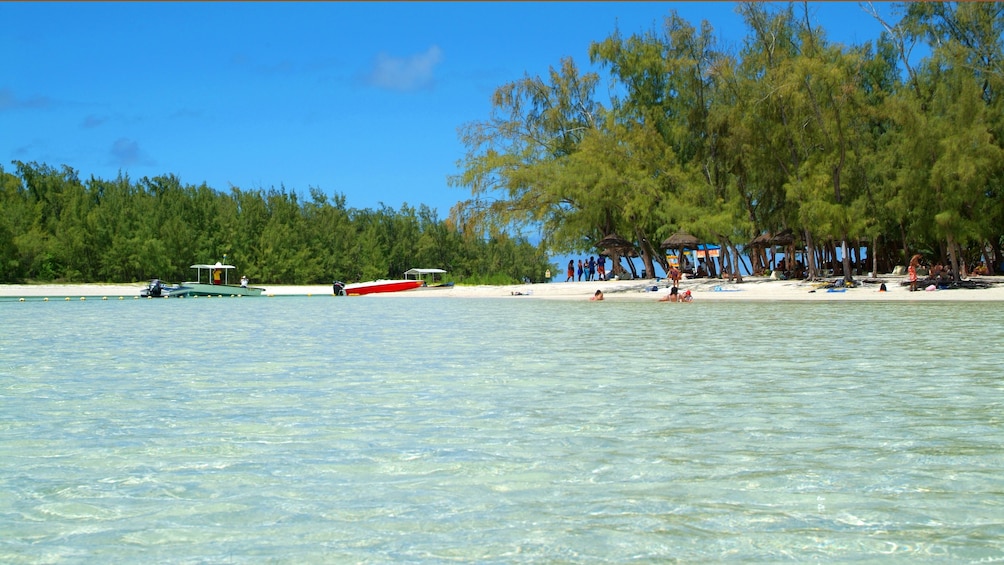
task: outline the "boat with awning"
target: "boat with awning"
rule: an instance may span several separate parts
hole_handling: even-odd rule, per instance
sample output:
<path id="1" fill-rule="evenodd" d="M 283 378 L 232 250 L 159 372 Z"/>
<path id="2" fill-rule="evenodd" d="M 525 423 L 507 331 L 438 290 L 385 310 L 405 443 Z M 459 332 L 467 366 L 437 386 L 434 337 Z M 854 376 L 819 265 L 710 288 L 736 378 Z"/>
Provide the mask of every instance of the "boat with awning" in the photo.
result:
<path id="1" fill-rule="evenodd" d="M 245 277 L 239 284 L 230 284 L 229 279 L 229 272 L 237 268 L 235 266 L 217 262 L 213 264 L 196 264 L 189 267 L 196 270 L 196 281 L 189 281 L 173 286 L 167 286 L 156 279 L 145 289 L 141 292 L 141 296 L 156 297 L 191 297 L 204 296 L 209 297 L 260 296 L 265 288 L 249 286 Z"/>

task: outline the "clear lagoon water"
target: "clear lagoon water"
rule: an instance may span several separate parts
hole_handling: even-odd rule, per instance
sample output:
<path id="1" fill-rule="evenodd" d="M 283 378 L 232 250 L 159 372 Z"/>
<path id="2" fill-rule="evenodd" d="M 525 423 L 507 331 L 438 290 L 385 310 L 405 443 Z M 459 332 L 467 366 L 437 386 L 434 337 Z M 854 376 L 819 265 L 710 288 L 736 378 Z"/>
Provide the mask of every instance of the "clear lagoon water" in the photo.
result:
<path id="1" fill-rule="evenodd" d="M 267 298 L 0 303 L 0 563 L 546 563 L 863 561 L 982 563 L 1004 560 L 1004 311 L 998 303 L 646 303 L 494 299 L 280 297 Z"/>

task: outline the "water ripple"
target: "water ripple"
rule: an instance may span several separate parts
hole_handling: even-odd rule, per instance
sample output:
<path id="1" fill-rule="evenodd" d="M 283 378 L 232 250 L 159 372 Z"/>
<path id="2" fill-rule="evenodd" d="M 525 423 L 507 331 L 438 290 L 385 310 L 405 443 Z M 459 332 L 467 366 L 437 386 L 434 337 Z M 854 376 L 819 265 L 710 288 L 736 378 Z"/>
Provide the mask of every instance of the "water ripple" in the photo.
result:
<path id="1" fill-rule="evenodd" d="M 725 303 L 685 305 L 491 300 L 297 298 L 252 300 L 107 302 L 80 304 L 30 303 L 5 305 L 0 352 L 0 561 L 7 562 L 439 562 L 812 561 L 878 560 L 990 561 L 1004 557 L 1003 387 L 997 346 L 1004 337 L 1004 313 L 975 304 L 793 304 Z"/>

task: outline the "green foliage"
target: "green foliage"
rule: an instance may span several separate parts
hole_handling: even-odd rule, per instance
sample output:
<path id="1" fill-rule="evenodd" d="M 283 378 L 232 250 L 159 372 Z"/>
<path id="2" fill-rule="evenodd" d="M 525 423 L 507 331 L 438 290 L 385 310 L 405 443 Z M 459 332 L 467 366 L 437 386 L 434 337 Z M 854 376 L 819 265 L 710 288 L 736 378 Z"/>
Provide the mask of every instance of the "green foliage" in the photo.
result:
<path id="1" fill-rule="evenodd" d="M 185 186 L 175 177 L 81 181 L 74 170 L 16 161 L 13 174 L 0 169 L 0 279 L 134 281 L 153 276 L 170 280 L 185 278 L 190 264 L 227 257 L 257 282 L 313 283 L 395 277 L 414 265 L 444 267 L 456 281 L 540 281 L 549 266 L 545 252 L 595 252 L 598 241 L 613 233 L 631 240 L 649 272 L 662 255 L 656 243 L 679 230 L 737 249 L 761 235 L 789 231 L 806 251 L 812 274 L 817 249 L 833 249 L 843 242 L 882 241 L 886 247 L 870 253 L 901 261 L 917 250 L 974 258 L 989 253 L 1000 262 L 1004 240 L 1004 3 L 908 2 L 901 22 L 882 22 L 887 31 L 876 43 L 850 47 L 830 42 L 811 16 L 812 5 L 742 2 L 737 8 L 749 30 L 737 54 L 718 47 L 710 24 L 692 25 L 671 11 L 661 28 L 626 37 L 617 32 L 589 46 L 590 61 L 609 72 L 609 108 L 594 97 L 600 75 L 580 72 L 571 58 L 564 58 L 544 76 L 522 76 L 495 89 L 489 118 L 460 128 L 466 151 L 449 183 L 471 192 L 442 222 L 425 206 L 355 210 L 313 188 L 307 201 L 283 189 L 217 192 L 205 186 Z M 932 54 L 918 64 L 908 56 L 917 42 L 926 41 Z M 539 232 L 541 246 L 530 246 L 520 234 Z"/>
<path id="2" fill-rule="evenodd" d="M 902 258 L 912 250 L 945 249 L 954 256 L 957 244 L 967 245 L 961 255 L 979 256 L 988 248 L 1000 262 L 1004 235 L 1004 75 L 1000 71 L 1004 55 L 1004 6 L 1000 3 L 908 3 L 902 22 L 882 22 L 888 32 L 876 42 L 852 47 L 830 42 L 811 16 L 812 5 L 743 3 L 738 6 L 749 32 L 736 55 L 718 49 L 710 25 L 693 26 L 671 11 L 662 28 L 627 37 L 618 32 L 590 46 L 590 60 L 609 71 L 610 108 L 592 100 L 596 75 L 580 75 L 569 58 L 545 77 L 529 77 L 500 87 L 493 100 L 492 120 L 466 125 L 462 139 L 468 149 L 452 184 L 470 189 L 473 198 L 452 210 L 452 219 L 469 231 L 494 234 L 514 223 L 539 227 L 547 249 L 561 252 L 594 251 L 599 240 L 613 233 L 630 238 L 650 271 L 654 241 L 683 229 L 705 240 L 742 245 L 759 236 L 790 230 L 807 253 L 813 273 L 814 248 L 833 249 L 843 242 L 882 241 L 889 247 L 870 254 Z M 917 41 L 928 41 L 932 55 L 918 66 L 909 56 Z"/>
<path id="3" fill-rule="evenodd" d="M 0 282 L 33 281 L 78 281 L 133 282 L 155 277 L 170 281 L 183 281 L 191 276 L 190 265 L 226 260 L 258 284 L 326 284 L 335 279 L 347 282 L 400 277 L 412 267 L 438 267 L 449 271 L 452 280 L 498 278 L 512 283 L 529 276 L 539 280 L 549 265 L 542 250 L 519 238 L 500 237 L 491 239 L 468 236 L 438 218 L 429 207 L 369 210 L 347 209 L 342 194 L 330 199 L 317 189 L 311 189 L 308 202 L 284 188 L 248 191 L 234 187 L 228 195 L 203 186 L 184 185 L 173 174 L 134 181 L 122 175 L 112 181 L 93 178 L 81 183 L 73 169 L 17 162 L 15 173 L 0 172 Z"/>

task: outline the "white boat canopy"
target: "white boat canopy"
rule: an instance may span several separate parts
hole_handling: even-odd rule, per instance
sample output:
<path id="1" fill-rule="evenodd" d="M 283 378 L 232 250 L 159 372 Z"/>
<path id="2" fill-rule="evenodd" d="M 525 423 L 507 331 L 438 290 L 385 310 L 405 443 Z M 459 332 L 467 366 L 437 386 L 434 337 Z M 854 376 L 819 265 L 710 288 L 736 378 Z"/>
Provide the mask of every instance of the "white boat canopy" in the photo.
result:
<path id="1" fill-rule="evenodd" d="M 235 269 L 236 267 L 232 265 L 225 265 L 219 262 L 213 265 L 207 264 L 201 264 L 191 265 L 190 268 L 197 269 Z"/>
<path id="2" fill-rule="evenodd" d="M 228 275 L 229 270 L 237 268 L 235 266 L 222 264 L 221 262 L 217 262 L 214 264 L 199 264 L 191 265 L 190 268 L 197 270 L 197 278 L 196 282 L 201 284 L 202 269 L 207 270 L 207 276 L 210 276 L 210 281 L 214 284 L 218 284 L 221 282 L 224 284 L 229 284 Z M 222 281 L 214 281 L 211 277 L 212 271 L 221 270 L 224 276 Z"/>
<path id="3" fill-rule="evenodd" d="M 442 269 L 430 268 L 414 268 L 410 269 L 404 273 L 406 277 L 413 275 L 417 277 L 428 274 L 444 274 L 448 272 Z"/>

